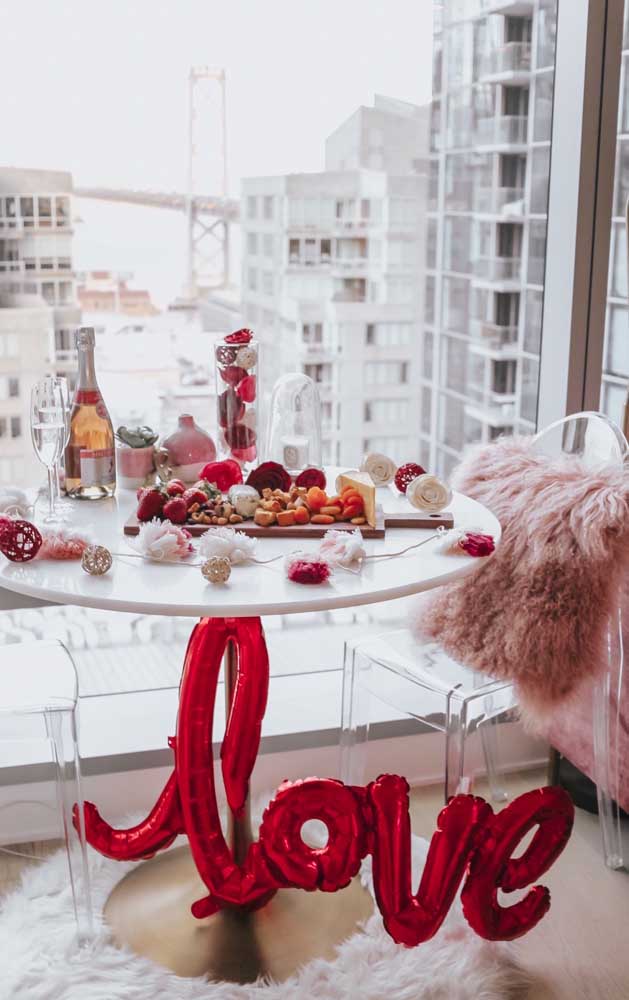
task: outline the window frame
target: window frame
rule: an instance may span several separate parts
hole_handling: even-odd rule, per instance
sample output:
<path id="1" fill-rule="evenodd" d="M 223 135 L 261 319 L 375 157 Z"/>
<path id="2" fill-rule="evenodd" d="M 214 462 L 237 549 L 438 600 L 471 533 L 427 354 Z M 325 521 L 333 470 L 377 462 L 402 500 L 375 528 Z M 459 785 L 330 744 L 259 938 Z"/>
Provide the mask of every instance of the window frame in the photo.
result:
<path id="1" fill-rule="evenodd" d="M 537 414 L 538 429 L 575 411 L 599 410 L 603 367 L 605 316 L 611 236 L 620 75 L 622 51 L 624 0 L 560 0 L 558 6 L 547 233 Z"/>

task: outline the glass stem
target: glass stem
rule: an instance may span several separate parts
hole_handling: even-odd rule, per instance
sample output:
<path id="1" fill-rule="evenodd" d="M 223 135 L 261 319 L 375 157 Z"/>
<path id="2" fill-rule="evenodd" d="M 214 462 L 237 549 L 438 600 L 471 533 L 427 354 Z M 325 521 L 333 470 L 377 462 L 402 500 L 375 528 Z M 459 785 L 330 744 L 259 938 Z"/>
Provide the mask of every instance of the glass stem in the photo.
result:
<path id="1" fill-rule="evenodd" d="M 48 515 L 50 518 L 54 517 L 55 509 L 55 483 L 54 466 L 47 466 L 48 480 L 48 496 L 49 506 Z"/>
<path id="2" fill-rule="evenodd" d="M 60 463 L 57 459 L 54 466 L 54 491 L 55 501 L 59 500 L 61 496 L 60 481 Z"/>

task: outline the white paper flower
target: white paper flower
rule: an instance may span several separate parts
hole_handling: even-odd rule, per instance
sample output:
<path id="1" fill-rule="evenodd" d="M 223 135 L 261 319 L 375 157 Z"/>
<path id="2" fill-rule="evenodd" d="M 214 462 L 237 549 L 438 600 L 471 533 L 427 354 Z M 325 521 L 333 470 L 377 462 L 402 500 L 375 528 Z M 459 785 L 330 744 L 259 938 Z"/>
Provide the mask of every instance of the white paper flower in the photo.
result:
<path id="1" fill-rule="evenodd" d="M 234 565 L 252 560 L 255 555 L 256 539 L 226 526 L 209 527 L 199 541 L 199 552 L 205 560 L 215 556 L 223 556 L 229 558 L 230 562 Z"/>
<path id="2" fill-rule="evenodd" d="M 373 482 L 377 487 L 387 485 L 393 481 L 397 468 L 396 464 L 389 458 L 385 455 L 380 453 L 369 453 L 364 458 L 359 470 L 366 472 L 370 475 Z"/>
<path id="3" fill-rule="evenodd" d="M 0 513 L 12 514 L 21 517 L 28 517 L 31 507 L 28 500 L 27 494 L 20 488 L 14 486 L 0 487 Z"/>
<path id="4" fill-rule="evenodd" d="M 351 531 L 334 529 L 330 529 L 325 534 L 319 548 L 320 554 L 331 564 L 354 569 L 360 569 L 366 556 L 362 535 L 359 529 Z"/>
<path id="5" fill-rule="evenodd" d="M 194 551 L 190 541 L 190 534 L 186 530 L 168 521 L 161 521 L 155 518 L 141 525 L 135 542 L 130 542 L 132 548 L 146 558 L 157 561 L 170 561 L 188 558 Z"/>
<path id="6" fill-rule="evenodd" d="M 426 473 L 415 478 L 407 487 L 406 496 L 413 507 L 431 513 L 437 513 L 443 510 L 452 500 L 452 492 L 448 486 L 436 476 Z"/>

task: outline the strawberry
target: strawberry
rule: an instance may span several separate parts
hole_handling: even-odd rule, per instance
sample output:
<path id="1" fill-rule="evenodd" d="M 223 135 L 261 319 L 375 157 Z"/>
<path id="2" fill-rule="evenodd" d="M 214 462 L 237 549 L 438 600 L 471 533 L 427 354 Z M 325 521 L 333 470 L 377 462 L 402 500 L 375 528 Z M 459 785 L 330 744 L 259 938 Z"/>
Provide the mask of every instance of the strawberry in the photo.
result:
<path id="1" fill-rule="evenodd" d="M 150 487 L 142 490 L 140 494 L 136 515 L 139 521 L 147 521 L 157 516 L 161 516 L 167 496 L 162 490 L 157 487 Z"/>
<path id="2" fill-rule="evenodd" d="M 184 483 L 179 479 L 170 479 L 166 485 L 166 490 L 169 496 L 173 497 L 175 496 L 182 495 L 186 491 L 186 487 Z"/>
<path id="3" fill-rule="evenodd" d="M 185 522 L 187 518 L 187 504 L 183 497 L 177 496 L 167 501 L 164 506 L 163 511 L 163 516 L 175 524 L 181 524 Z"/>
<path id="4" fill-rule="evenodd" d="M 186 504 L 188 510 L 192 504 L 197 503 L 201 505 L 205 504 L 208 499 L 208 495 L 202 490 L 193 486 L 192 488 L 186 489 L 182 497 Z"/>

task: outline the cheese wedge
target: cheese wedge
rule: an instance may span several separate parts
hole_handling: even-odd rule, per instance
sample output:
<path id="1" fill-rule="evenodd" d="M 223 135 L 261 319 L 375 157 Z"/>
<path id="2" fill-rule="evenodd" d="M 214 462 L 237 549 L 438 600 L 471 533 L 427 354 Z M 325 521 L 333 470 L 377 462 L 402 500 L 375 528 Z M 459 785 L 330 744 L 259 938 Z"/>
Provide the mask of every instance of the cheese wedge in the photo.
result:
<path id="1" fill-rule="evenodd" d="M 345 487 L 350 486 L 357 491 L 363 500 L 364 505 L 365 517 L 369 525 L 374 528 L 376 527 L 376 488 L 369 474 L 365 472 L 353 471 L 349 473 L 340 474 L 337 478 L 336 485 L 337 491 L 341 492 Z"/>

